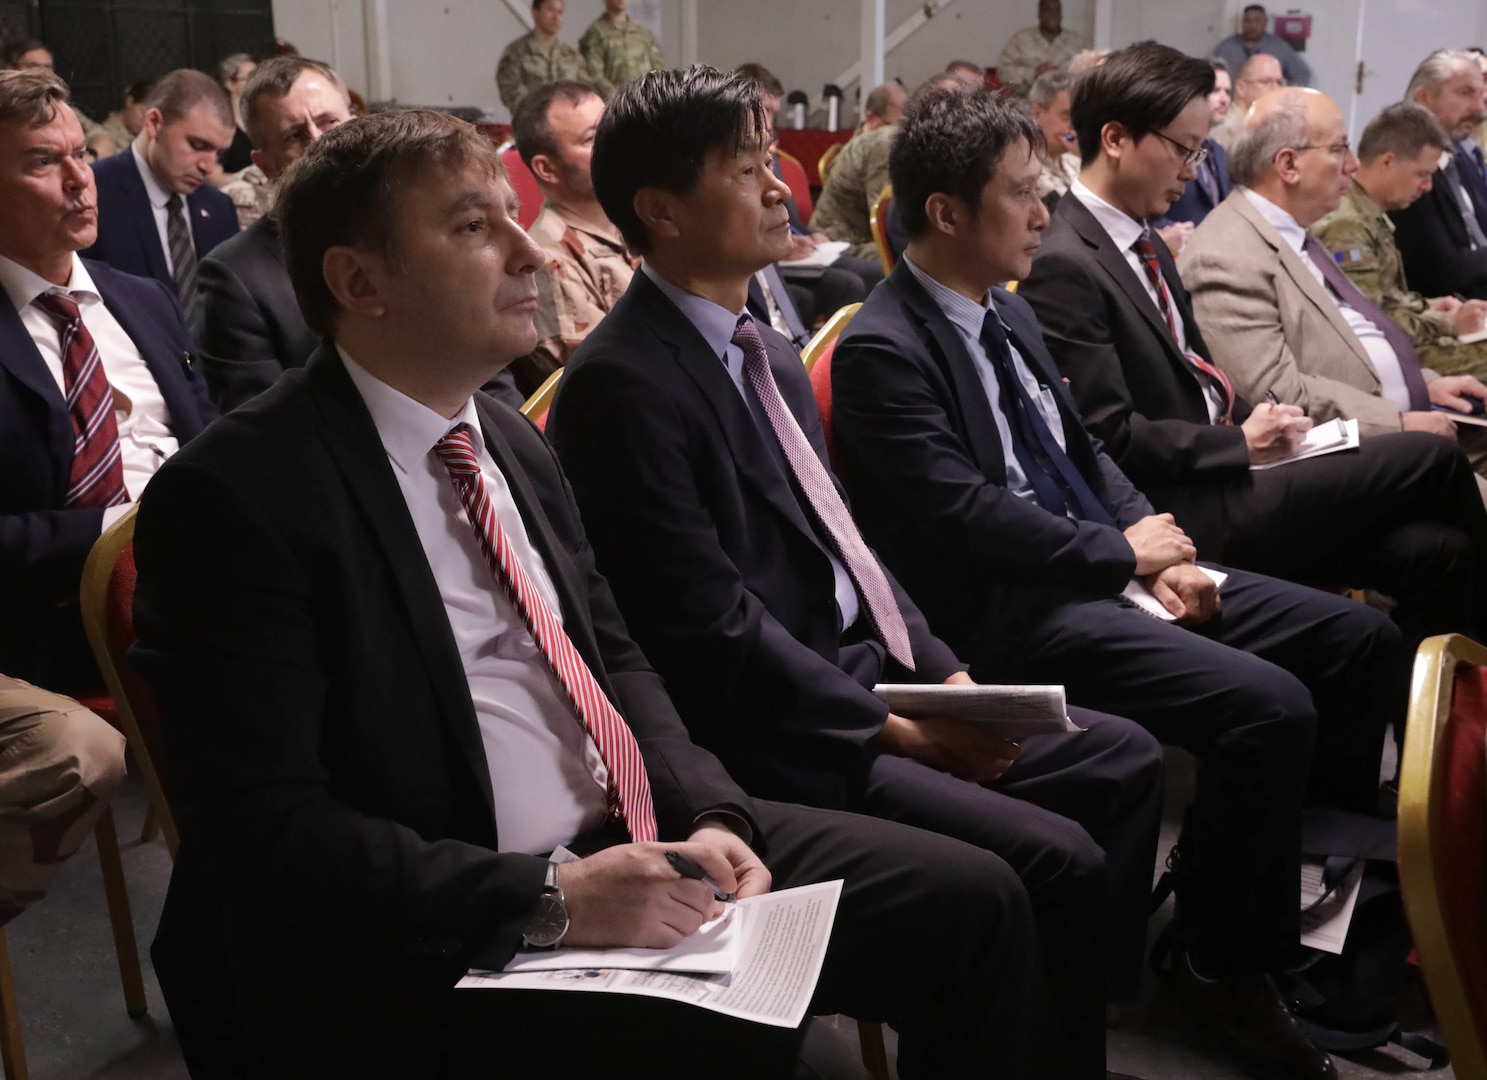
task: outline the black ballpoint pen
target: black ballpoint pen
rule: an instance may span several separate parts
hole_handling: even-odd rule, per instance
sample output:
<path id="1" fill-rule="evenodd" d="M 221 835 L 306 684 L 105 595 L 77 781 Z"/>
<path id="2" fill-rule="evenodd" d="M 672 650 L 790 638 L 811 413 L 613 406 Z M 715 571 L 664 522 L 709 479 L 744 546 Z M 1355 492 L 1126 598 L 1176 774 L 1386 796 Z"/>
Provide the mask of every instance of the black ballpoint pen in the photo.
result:
<path id="1" fill-rule="evenodd" d="M 678 852 L 669 850 L 665 852 L 665 859 L 680 875 L 688 879 L 700 881 L 714 892 L 715 898 L 726 903 L 736 902 L 736 893 L 724 892 L 693 860 Z"/>

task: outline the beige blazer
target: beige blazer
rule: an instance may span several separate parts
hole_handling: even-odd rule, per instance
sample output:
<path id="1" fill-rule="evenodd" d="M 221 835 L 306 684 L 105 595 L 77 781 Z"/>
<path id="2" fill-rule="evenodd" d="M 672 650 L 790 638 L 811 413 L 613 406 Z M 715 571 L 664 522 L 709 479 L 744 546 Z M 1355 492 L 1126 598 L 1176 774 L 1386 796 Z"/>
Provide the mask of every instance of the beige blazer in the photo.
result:
<path id="1" fill-rule="evenodd" d="M 1364 347 L 1347 324 L 1335 302 L 1302 260 L 1237 188 L 1199 225 L 1177 262 L 1214 360 L 1231 378 L 1239 392 L 1253 402 L 1262 401 L 1269 390 L 1282 402 L 1299 405 L 1318 423 L 1337 417 L 1358 419 L 1361 435 L 1371 435 L 1402 430 L 1401 409 L 1380 397 L 1381 382 Z M 1438 376 L 1423 370 L 1427 383 Z"/>

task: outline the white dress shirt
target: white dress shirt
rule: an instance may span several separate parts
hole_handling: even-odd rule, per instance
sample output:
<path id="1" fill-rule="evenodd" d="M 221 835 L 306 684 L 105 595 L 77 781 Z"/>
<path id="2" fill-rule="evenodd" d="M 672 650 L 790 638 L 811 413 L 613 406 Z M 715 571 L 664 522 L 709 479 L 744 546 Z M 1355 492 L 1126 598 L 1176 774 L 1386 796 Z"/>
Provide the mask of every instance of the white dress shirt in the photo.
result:
<path id="1" fill-rule="evenodd" d="M 33 302 L 45 292 L 68 296 L 78 305 L 83 324 L 95 342 L 107 379 L 112 386 L 125 486 L 131 501 L 136 500 L 161 463 L 178 449 L 179 443 L 172 433 L 169 411 L 157 384 L 138 348 L 107 308 L 80 258 L 74 253 L 68 286 L 58 287 L 12 260 L 0 256 L 0 281 L 65 399 L 66 390 L 61 341 L 62 325 Z M 107 528 L 129 509 L 128 503 L 104 510 L 103 527 Z"/>
<path id="2" fill-rule="evenodd" d="M 1077 179 L 1071 184 L 1069 192 L 1089 210 L 1113 241 L 1155 307 L 1158 318 L 1162 320 L 1160 299 L 1133 245 L 1148 232 L 1147 226 L 1105 201 Z M 1201 376 L 1189 366 L 1190 373 L 1202 390 L 1211 422 L 1215 422 L 1223 415 L 1224 403 L 1222 392 L 1214 380 Z M 1162 292 L 1166 293 L 1179 350 L 1185 355 L 1189 353 L 1184 323 L 1165 283 L 1160 277 Z M 1151 233 L 1153 244 L 1164 243 L 1161 237 Z"/>
<path id="3" fill-rule="evenodd" d="M 904 256 L 903 261 L 947 317 L 960 336 L 972 359 L 979 379 L 997 422 L 997 429 L 1006 467 L 1007 489 L 1020 498 L 1036 502 L 1035 493 L 1016 455 L 1009 421 L 1001 405 L 999 382 L 980 337 L 983 322 L 988 311 L 993 311 L 989 293 L 979 302 L 970 299 L 942 284 L 919 268 L 910 258 Z M 1015 374 L 1039 409 L 1045 423 L 1060 449 L 1067 452 L 1062 420 L 1052 391 L 1038 381 L 1013 342 L 1009 331 L 1008 340 Z"/>
<path id="4" fill-rule="evenodd" d="M 605 822 L 608 769 L 562 686 L 490 566 L 446 468 L 433 449 L 459 423 L 470 425 L 482 479 L 513 554 L 561 624 L 563 615 L 553 583 L 528 534 L 508 484 L 486 448 L 473 400 L 451 421 L 374 377 L 341 349 L 337 349 L 376 426 L 439 590 L 466 676 L 491 778 L 499 851 L 544 854 Z"/>
<path id="5" fill-rule="evenodd" d="M 140 151 L 137 142 L 131 144 L 131 155 L 144 183 L 168 273 L 173 275 L 174 269 L 168 233 L 168 216 L 167 203 L 173 193 L 167 191 L 159 184 Z M 191 208 L 185 204 L 185 196 L 181 196 L 183 204 L 182 211 L 186 219 L 188 236 L 194 246 L 195 240 L 190 218 Z"/>
<path id="6" fill-rule="evenodd" d="M 1238 189 L 1276 230 L 1334 302 L 1350 328 L 1363 345 L 1380 380 L 1382 397 L 1408 412 L 1411 408 L 1410 396 L 1399 359 L 1389 341 L 1375 324 L 1341 298 L 1337 292 L 1326 280 L 1321 270 L 1303 250 L 1307 233 L 1291 214 L 1248 188 L 1241 185 Z"/>

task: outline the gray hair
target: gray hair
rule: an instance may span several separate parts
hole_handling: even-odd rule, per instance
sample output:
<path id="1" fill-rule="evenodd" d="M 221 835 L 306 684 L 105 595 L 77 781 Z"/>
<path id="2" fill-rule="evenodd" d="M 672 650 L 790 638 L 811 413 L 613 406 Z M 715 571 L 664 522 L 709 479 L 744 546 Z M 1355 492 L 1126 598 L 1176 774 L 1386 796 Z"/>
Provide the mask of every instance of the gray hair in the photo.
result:
<path id="1" fill-rule="evenodd" d="M 1309 136 L 1309 123 L 1306 99 L 1303 93 L 1296 93 L 1280 104 L 1267 110 L 1263 117 L 1255 118 L 1252 113 L 1245 119 L 1229 150 L 1228 165 L 1231 180 L 1235 185 L 1252 186 L 1269 174 L 1273 167 L 1276 155 L 1284 148 L 1304 146 Z"/>
<path id="2" fill-rule="evenodd" d="M 1036 105 L 1043 109 L 1047 107 L 1063 92 L 1071 89 L 1073 80 L 1069 73 L 1063 70 L 1053 70 L 1044 73 L 1033 82 L 1028 92 L 1027 99 L 1030 105 Z"/>
<path id="3" fill-rule="evenodd" d="M 1476 57 L 1466 49 L 1440 49 L 1428 55 L 1421 63 L 1412 76 L 1404 95 L 1404 100 L 1413 100 L 1416 90 L 1422 86 L 1431 94 L 1437 93 L 1445 82 L 1450 80 L 1463 65 L 1478 69 Z"/>

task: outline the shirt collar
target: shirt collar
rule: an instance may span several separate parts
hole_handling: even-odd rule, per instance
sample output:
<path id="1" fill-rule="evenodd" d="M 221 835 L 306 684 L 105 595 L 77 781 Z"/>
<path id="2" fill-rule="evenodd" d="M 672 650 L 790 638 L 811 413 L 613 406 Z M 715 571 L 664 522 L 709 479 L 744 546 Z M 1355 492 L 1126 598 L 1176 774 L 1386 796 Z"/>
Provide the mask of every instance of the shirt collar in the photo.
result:
<path id="1" fill-rule="evenodd" d="M 542 210 L 549 210 L 561 220 L 566 226 L 583 235 L 620 252 L 629 258 L 629 251 L 622 240 L 598 230 L 586 220 L 571 213 L 565 208 L 548 198 L 543 204 Z"/>
<path id="2" fill-rule="evenodd" d="M 953 325 L 972 338 L 979 339 L 988 310 L 993 310 L 989 291 L 980 302 L 971 299 L 941 283 L 917 266 L 906 254 L 903 260 L 913 275 L 942 310 Z"/>
<path id="3" fill-rule="evenodd" d="M 1121 251 L 1126 251 L 1147 232 L 1146 226 L 1098 196 L 1079 179 L 1075 179 L 1070 186 L 1069 193 L 1075 196 L 1091 213 Z"/>
<path id="4" fill-rule="evenodd" d="M 337 352 L 368 409 L 388 457 L 401 472 L 408 474 L 422 462 L 442 438 L 461 424 L 468 424 L 477 443 L 477 457 L 481 440 L 481 428 L 473 397 L 467 401 L 462 411 L 452 421 L 387 384 L 357 364 L 338 343 Z"/>
<path id="5" fill-rule="evenodd" d="M 136 167 L 140 174 L 145 186 L 149 200 L 154 207 L 162 209 L 166 207 L 172 193 L 164 191 L 143 156 L 137 141 L 132 143 L 130 148 Z"/>
<path id="6" fill-rule="evenodd" d="M 699 332 L 715 355 L 723 358 L 736 330 L 740 316 L 748 313 L 747 309 L 737 313 L 730 312 L 722 306 L 687 291 L 666 280 L 647 262 L 643 261 L 640 268 Z"/>
<path id="7" fill-rule="evenodd" d="M 1302 253 L 1307 235 L 1306 231 L 1291 214 L 1248 187 L 1241 186 L 1238 188 L 1268 223 L 1272 225 L 1298 256 Z"/>
<path id="8" fill-rule="evenodd" d="M 8 295 L 17 312 L 22 311 L 43 293 L 56 292 L 68 294 L 81 305 L 85 302 L 102 299 L 78 255 L 73 252 L 71 273 L 68 286 L 57 286 L 10 259 L 0 256 L 0 284 Z"/>

